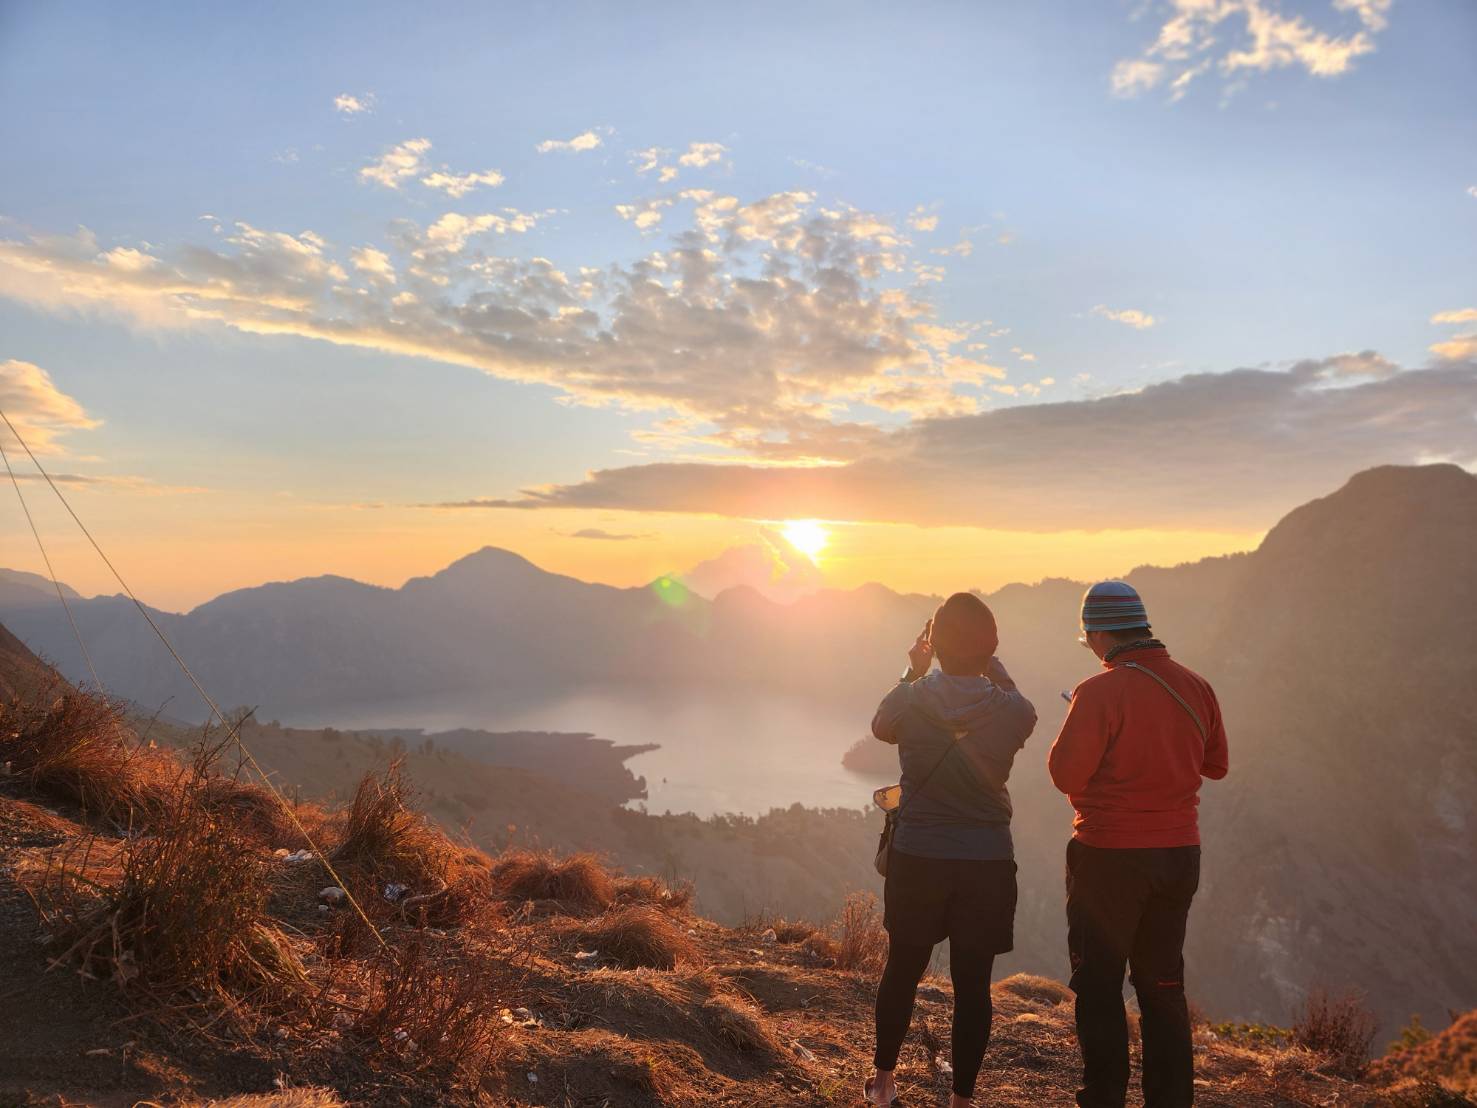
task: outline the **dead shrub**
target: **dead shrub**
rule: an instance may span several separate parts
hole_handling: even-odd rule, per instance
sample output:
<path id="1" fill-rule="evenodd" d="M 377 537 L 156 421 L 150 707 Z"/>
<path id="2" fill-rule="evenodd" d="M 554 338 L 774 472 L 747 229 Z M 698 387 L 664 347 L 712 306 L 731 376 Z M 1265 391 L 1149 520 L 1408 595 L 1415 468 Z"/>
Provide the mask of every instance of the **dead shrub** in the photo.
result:
<path id="1" fill-rule="evenodd" d="M 699 1011 L 705 1026 L 721 1041 L 736 1051 L 775 1054 L 780 1052 L 778 1043 L 765 1026 L 757 1010 L 751 1005 L 732 996 L 717 994 L 702 1003 Z"/>
<path id="2" fill-rule="evenodd" d="M 1378 1022 L 1368 1007 L 1362 994 L 1350 989 L 1336 995 L 1320 987 L 1312 989 L 1298 1010 L 1292 1028 L 1293 1041 L 1298 1045 L 1329 1060 L 1332 1070 L 1339 1075 L 1354 1078 L 1361 1076 L 1368 1065 Z"/>
<path id="3" fill-rule="evenodd" d="M 494 1063 L 501 1043 L 498 988 L 506 983 L 506 964 L 465 943 L 433 943 L 424 933 L 411 933 L 402 945 L 384 948 L 369 964 L 368 1002 L 352 1030 L 374 1068 L 406 1076 L 431 1077 L 477 1083 Z"/>
<path id="4" fill-rule="evenodd" d="M 361 780 L 350 807 L 339 842 L 332 854 L 332 861 L 353 867 L 371 876 L 377 882 L 391 878 L 421 889 L 448 885 L 458 851 L 425 816 L 410 806 L 411 790 L 402 777 L 400 760 L 395 760 L 380 777 L 370 772 Z"/>
<path id="5" fill-rule="evenodd" d="M 7 726 L 0 728 L 0 761 L 10 761 L 12 773 L 24 778 L 35 792 L 78 804 L 88 816 L 107 819 L 124 826 L 141 823 L 158 814 L 165 782 L 163 760 L 137 745 L 123 721 L 124 706 L 101 695 L 75 690 L 58 681 L 29 701 L 12 703 L 6 712 Z"/>
<path id="6" fill-rule="evenodd" d="M 599 919 L 574 928 L 571 934 L 581 946 L 598 951 L 601 957 L 628 969 L 644 967 L 667 970 L 673 969 L 679 961 L 691 961 L 695 956 L 695 949 L 685 932 L 662 913 L 648 907 L 632 906 L 615 911 Z"/>
<path id="7" fill-rule="evenodd" d="M 866 972 L 880 972 L 886 961 L 888 942 L 882 923 L 875 896 L 867 893 L 853 893 L 847 897 L 832 930 L 836 940 L 834 964 L 837 969 Z"/>
<path id="8" fill-rule="evenodd" d="M 203 784 L 201 802 L 222 818 L 228 819 L 263 843 L 274 847 L 289 843 L 299 846 L 304 845 L 302 835 L 284 809 L 284 802 L 268 788 L 233 778 L 221 776 L 211 778 Z"/>
<path id="9" fill-rule="evenodd" d="M 56 857 L 42 880 L 38 902 L 57 943 L 65 948 L 58 961 L 78 961 L 86 973 L 110 977 L 120 985 L 162 1003 L 186 996 L 196 998 L 247 998 L 269 1008 L 302 994 L 307 978 L 289 941 L 267 918 L 268 880 L 261 851 L 230 821 L 218 818 L 203 801 L 200 766 L 168 794 L 152 835 L 131 837 L 116 847 L 116 881 L 101 884 L 86 864 L 86 850 Z"/>
<path id="10" fill-rule="evenodd" d="M 1021 973 L 1013 975 L 997 983 L 994 987 L 1026 1000 L 1053 1006 L 1073 1001 L 1075 994 L 1066 986 L 1052 979 L 1041 976 Z"/>
<path id="11" fill-rule="evenodd" d="M 773 924 L 777 941 L 782 944 L 798 944 L 803 943 L 814 935 L 819 930 L 814 924 L 804 921 L 791 921 L 780 919 Z"/>
<path id="12" fill-rule="evenodd" d="M 839 944 L 831 937 L 818 931 L 813 933 L 801 942 L 801 949 L 825 967 L 834 967 L 839 953 Z"/>
<path id="13" fill-rule="evenodd" d="M 632 878 L 617 878 L 614 883 L 616 900 L 622 903 L 646 904 L 666 910 L 681 911 L 688 909 L 694 896 L 694 890 L 691 882 L 681 882 L 674 885 L 654 876 L 641 876 Z"/>
<path id="14" fill-rule="evenodd" d="M 583 853 L 560 858 L 551 853 L 516 849 L 506 851 L 495 860 L 492 872 L 493 891 L 503 899 L 523 901 L 552 901 L 571 913 L 591 913 L 605 910 L 614 903 L 617 893 L 615 881 L 595 855 Z"/>

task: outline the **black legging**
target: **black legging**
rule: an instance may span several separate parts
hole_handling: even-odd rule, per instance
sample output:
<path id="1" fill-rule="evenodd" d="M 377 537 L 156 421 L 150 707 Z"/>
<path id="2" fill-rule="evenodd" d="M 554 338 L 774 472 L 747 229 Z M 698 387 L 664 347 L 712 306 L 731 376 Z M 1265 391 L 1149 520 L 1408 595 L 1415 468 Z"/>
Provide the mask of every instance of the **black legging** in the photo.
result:
<path id="1" fill-rule="evenodd" d="M 950 971 L 954 989 L 954 1005 L 952 1037 L 953 1092 L 966 1099 L 973 1096 L 976 1079 L 989 1038 L 992 1015 L 990 984 L 994 954 L 951 949 Z M 930 962 L 933 946 L 905 946 L 890 941 L 888 959 L 879 986 L 876 1004 L 876 1051 L 873 1062 L 878 1070 L 893 1071 L 911 1020 L 917 986 Z"/>

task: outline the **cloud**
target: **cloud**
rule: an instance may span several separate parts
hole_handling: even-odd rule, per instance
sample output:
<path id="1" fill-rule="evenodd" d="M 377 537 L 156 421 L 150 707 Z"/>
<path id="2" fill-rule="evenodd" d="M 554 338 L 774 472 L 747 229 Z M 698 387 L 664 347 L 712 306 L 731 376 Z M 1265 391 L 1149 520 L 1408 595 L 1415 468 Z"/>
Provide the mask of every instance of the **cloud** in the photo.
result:
<path id="1" fill-rule="evenodd" d="M 860 459 L 841 466 L 810 467 L 665 462 L 594 471 L 583 482 L 527 490 L 518 498 L 468 502 L 479 507 L 588 508 L 711 513 L 749 519 L 804 518 L 974 526 L 1019 530 L 1095 530 L 1127 527 L 1202 528 L 1263 528 L 1288 509 L 1343 482 L 1352 472 L 1381 463 L 1411 463 L 1429 457 L 1470 455 L 1477 410 L 1477 358 L 1400 371 L 1374 353 L 1302 361 L 1285 370 L 1253 369 L 1190 375 L 1117 396 L 1003 408 L 960 417 L 923 420 L 884 435 Z M 1153 464 L 1125 465 L 1118 458 L 1136 443 Z"/>
<path id="2" fill-rule="evenodd" d="M 481 172 L 459 175 L 440 170 L 421 177 L 421 182 L 424 186 L 446 192 L 450 197 L 459 198 L 472 191 L 479 186 L 497 187 L 504 183 L 505 177 L 500 171 L 490 169 Z"/>
<path id="3" fill-rule="evenodd" d="M 723 163 L 727 149 L 724 145 L 714 142 L 692 142 L 676 160 L 676 165 L 669 161 L 674 153 L 671 149 L 655 146 L 633 152 L 631 158 L 637 173 L 642 175 L 657 171 L 659 183 L 667 183 L 676 179 L 680 172 L 678 167 L 691 168 L 700 168 Z"/>
<path id="4" fill-rule="evenodd" d="M 416 138 L 401 143 L 384 152 L 377 160 L 361 168 L 359 174 L 361 179 L 377 183 L 387 188 L 398 189 L 404 179 L 418 175 L 423 169 L 423 155 L 432 148 L 430 141 L 424 138 Z"/>
<path id="5" fill-rule="evenodd" d="M 922 205 L 917 205 L 909 215 L 907 221 L 910 228 L 921 233 L 933 232 L 938 226 L 939 218 L 937 214 L 931 213 Z"/>
<path id="6" fill-rule="evenodd" d="M 168 249 L 110 248 L 85 228 L 72 235 L 17 235 L 12 226 L 0 231 L 0 296 L 59 311 L 107 310 L 153 328 L 216 324 L 259 335 L 292 335 L 476 368 L 498 378 L 552 386 L 569 402 L 620 407 L 647 417 L 636 432 L 643 444 L 708 448 L 755 458 L 835 462 L 855 457 L 884 434 L 875 424 L 880 413 L 920 416 L 969 412 L 1003 371 L 962 348 L 968 330 L 940 346 L 935 308 L 904 286 L 908 245 L 889 220 L 863 211 L 821 205 L 813 192 L 795 190 L 751 199 L 687 189 L 664 213 L 672 227 L 663 246 L 635 261 L 562 268 L 548 259 L 488 253 L 486 239 L 528 231 L 549 212 L 446 213 L 425 226 L 405 218 L 392 223 L 386 241 L 340 251 L 315 233 L 265 231 L 241 222 L 221 237 Z M 368 279 L 356 287 L 350 269 Z"/>
<path id="7" fill-rule="evenodd" d="M 349 116 L 371 112 L 375 105 L 376 99 L 374 93 L 367 93 L 356 95 L 348 93 L 341 93 L 334 98 L 333 103 L 335 110 L 344 115 Z"/>
<path id="8" fill-rule="evenodd" d="M 363 247 L 351 252 L 351 262 L 356 269 L 374 280 L 392 284 L 396 282 L 395 270 L 387 254 L 380 250 L 372 247 Z"/>
<path id="9" fill-rule="evenodd" d="M 39 453 L 56 451 L 59 447 L 59 438 L 70 431 L 91 429 L 101 425 L 99 421 L 90 417 L 78 401 L 58 388 L 46 370 L 30 362 L 12 359 L 0 362 L 0 407 L 32 449 Z M 0 425 L 0 435 L 9 443 L 11 437 L 8 429 Z"/>
<path id="10" fill-rule="evenodd" d="M 639 229 L 643 231 L 655 228 L 662 221 L 662 210 L 673 205 L 677 201 L 673 196 L 643 200 L 628 204 L 615 205 L 615 210 L 622 218 L 632 223 Z"/>
<path id="11" fill-rule="evenodd" d="M 1477 185 L 1473 185 L 1468 187 L 1466 191 L 1468 195 L 1477 198 Z"/>
<path id="12" fill-rule="evenodd" d="M 727 589 L 742 587 L 751 588 L 778 602 L 789 602 L 824 587 L 824 579 L 815 565 L 786 541 L 780 533 L 769 528 L 762 528 L 758 542 L 732 547 L 678 576 L 693 592 L 711 599 Z"/>
<path id="13" fill-rule="evenodd" d="M 691 142 L 686 152 L 679 156 L 678 162 L 681 166 L 689 168 L 702 168 L 723 162 L 727 149 L 723 144 L 715 142 Z"/>
<path id="14" fill-rule="evenodd" d="M 1429 348 L 1430 352 L 1441 358 L 1450 360 L 1477 359 L 1477 329 L 1457 334 L 1448 339 L 1432 344 Z M 1431 317 L 1431 323 L 1449 325 L 1458 324 L 1477 323 L 1477 307 L 1441 311 Z"/>
<path id="15" fill-rule="evenodd" d="M 1386 28 L 1392 0 L 1332 0 L 1333 16 L 1345 23 L 1342 32 L 1319 29 L 1300 15 L 1282 13 L 1278 0 L 1170 0 L 1168 18 L 1160 25 L 1156 38 L 1139 57 L 1118 60 L 1109 77 L 1110 90 L 1119 97 L 1135 97 L 1167 82 L 1171 101 L 1184 97 L 1193 81 L 1212 69 L 1220 73 L 1231 93 L 1251 74 L 1286 68 L 1299 68 L 1313 76 L 1328 78 L 1348 73 L 1357 58 L 1375 51 L 1375 37 Z"/>
<path id="16" fill-rule="evenodd" d="M 562 152 L 575 153 L 583 152 L 598 148 L 603 144 L 602 136 L 595 130 L 588 130 L 568 140 L 546 140 L 537 144 L 536 149 L 538 153 Z"/>
<path id="17" fill-rule="evenodd" d="M 584 528 L 567 533 L 567 537 L 590 540 L 609 541 L 631 541 L 648 539 L 654 537 L 651 532 L 636 533 L 612 532 L 599 528 Z"/>
<path id="18" fill-rule="evenodd" d="M 1152 315 L 1137 309 L 1128 309 L 1114 310 L 1100 304 L 1091 309 L 1092 314 L 1124 324 L 1133 328 L 1141 330 L 1151 328 L 1159 321 Z"/>

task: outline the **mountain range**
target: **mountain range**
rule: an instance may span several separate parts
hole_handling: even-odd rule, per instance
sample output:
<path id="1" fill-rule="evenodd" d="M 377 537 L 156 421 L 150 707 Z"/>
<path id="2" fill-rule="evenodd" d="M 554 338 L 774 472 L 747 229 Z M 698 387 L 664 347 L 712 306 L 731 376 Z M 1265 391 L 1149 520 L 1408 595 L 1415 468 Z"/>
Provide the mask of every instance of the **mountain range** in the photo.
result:
<path id="1" fill-rule="evenodd" d="M 1453 465 L 1374 468 L 1283 518 L 1252 553 L 1130 573 L 1170 649 L 1217 687 L 1231 737 L 1231 774 L 1203 791 L 1205 868 L 1188 947 L 1192 993 L 1213 1011 L 1282 1020 L 1309 984 L 1360 985 L 1388 1023 L 1418 1012 L 1434 1022 L 1477 1001 L 1477 709 L 1469 690 L 1477 665 L 1477 478 Z M 232 592 L 184 614 L 154 613 L 221 702 L 262 704 L 261 715 L 319 711 L 323 705 L 479 691 L 529 699 L 606 685 L 636 692 L 677 681 L 743 691 L 791 690 L 864 721 L 901 666 L 903 651 L 938 600 L 870 585 L 851 591 L 822 590 L 783 605 L 740 587 L 703 600 L 672 579 L 622 590 L 548 574 L 506 550 L 484 549 L 431 576 L 388 590 L 338 578 L 317 578 Z M 1095 664 L 1075 642 L 1079 582 L 1049 580 L 1001 589 L 987 597 L 1001 626 L 1001 654 L 1042 717 L 1012 777 L 1022 889 L 1015 968 L 1061 972 L 1061 860 L 1070 810 L 1045 777 L 1044 755 L 1065 708 L 1058 694 L 1089 674 Z M 71 602 L 103 681 L 113 691 L 183 716 L 191 695 L 125 597 L 101 597 Z M 0 574 L 0 621 L 75 680 L 84 672 L 49 581 Z M 847 881 L 865 881 L 865 842 L 835 866 Z"/>

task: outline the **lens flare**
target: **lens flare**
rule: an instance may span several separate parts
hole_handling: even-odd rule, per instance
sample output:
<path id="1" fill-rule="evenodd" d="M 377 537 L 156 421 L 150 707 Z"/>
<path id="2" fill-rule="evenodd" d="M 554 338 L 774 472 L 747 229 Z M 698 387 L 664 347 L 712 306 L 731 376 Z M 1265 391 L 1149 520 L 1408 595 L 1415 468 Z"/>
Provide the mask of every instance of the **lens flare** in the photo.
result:
<path id="1" fill-rule="evenodd" d="M 829 541 L 828 530 L 817 520 L 796 520 L 786 522 L 780 530 L 787 543 L 815 563 Z"/>

